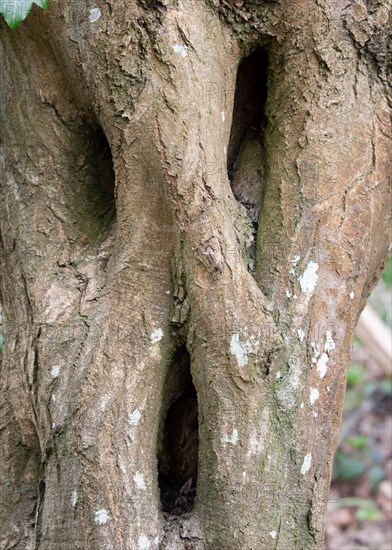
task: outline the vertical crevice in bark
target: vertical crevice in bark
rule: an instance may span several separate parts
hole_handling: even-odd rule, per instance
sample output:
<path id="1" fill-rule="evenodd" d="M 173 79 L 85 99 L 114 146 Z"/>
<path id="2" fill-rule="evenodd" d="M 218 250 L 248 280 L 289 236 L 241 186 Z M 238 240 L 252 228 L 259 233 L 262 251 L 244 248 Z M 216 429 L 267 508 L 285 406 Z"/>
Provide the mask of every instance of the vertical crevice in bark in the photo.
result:
<path id="1" fill-rule="evenodd" d="M 116 217 L 115 198 L 115 174 L 111 149 L 103 130 L 98 126 L 85 127 L 86 137 L 86 151 L 81 153 L 78 159 L 80 170 L 79 187 L 76 191 L 75 197 L 79 223 L 83 240 L 93 244 L 112 224 Z"/>
<path id="2" fill-rule="evenodd" d="M 255 247 L 259 217 L 263 196 L 263 187 L 265 168 L 265 152 L 264 135 L 267 122 L 265 111 L 267 96 L 268 55 L 264 49 L 259 48 L 242 60 L 238 68 L 236 82 L 232 124 L 227 154 L 227 171 L 234 197 L 244 207 L 241 211 L 243 223 L 239 230 L 242 253 L 250 271 L 254 271 Z"/>
<path id="3" fill-rule="evenodd" d="M 158 439 L 158 468 L 162 510 L 171 515 L 181 515 L 193 509 L 196 493 L 197 472 L 198 464 L 198 414 L 197 393 L 191 377 L 190 366 L 190 357 L 186 347 L 181 347 L 174 356 L 173 363 L 165 384 L 160 435 Z"/>
<path id="4" fill-rule="evenodd" d="M 5 312 L 5 341 L 1 381 L 5 396 L 0 466 L 2 485 L 0 548 L 108 548 L 317 548 L 322 546 L 323 494 L 327 494 L 329 465 L 342 393 L 350 334 L 346 327 L 356 315 L 364 279 L 369 281 L 385 239 L 373 219 L 384 219 L 390 126 L 386 104 L 376 82 L 368 89 L 366 69 L 352 53 L 351 37 L 342 33 L 339 9 L 331 17 L 319 6 L 307 3 L 265 2 L 251 10 L 239 1 L 201 9 L 197 1 L 175 3 L 166 9 L 161 2 L 142 0 L 138 3 L 111 2 L 89 11 L 65 10 L 56 2 L 46 13 L 36 9 L 20 30 L 10 32 L 0 23 L 5 50 L 5 81 L 10 89 L 26 91 L 4 102 L 6 155 L 0 218 L 7 278 L 0 276 Z M 227 133 L 227 89 L 233 85 L 233 64 L 238 62 L 238 35 L 244 48 L 268 35 L 268 58 L 259 47 L 239 65 L 227 169 L 235 198 L 226 202 L 227 180 L 214 181 L 204 168 L 225 155 L 221 136 Z M 346 336 L 343 344 L 331 342 L 327 332 L 320 340 L 320 354 L 310 347 L 310 331 L 321 320 L 339 323 Z M 178 250 L 177 228 L 181 228 L 181 266 L 187 289 L 178 286 L 173 316 L 170 262 Z M 251 273 L 257 222 L 259 226 L 258 280 L 271 305 L 243 269 L 246 262 Z M 350 35 L 361 41 L 365 14 L 352 10 Z M 239 262 L 231 224 L 233 215 L 245 262 Z M 113 147 L 117 184 L 118 222 L 114 222 L 115 179 L 109 144 Z M 268 149 L 268 190 L 263 198 L 264 149 Z M 80 112 L 92 113 L 91 105 L 105 129 L 108 142 L 96 120 L 84 121 Z M 161 525 L 156 457 L 166 522 Z M 197 474 L 197 504 L 190 518 L 178 516 L 192 507 Z M 200 410 L 200 460 L 197 464 L 197 404 Z M 192 352 L 193 387 L 188 351 L 179 347 L 186 340 Z M 80 326 L 84 328 L 70 338 L 65 325 Z M 74 95 L 67 90 L 74 74 L 78 76 Z M 34 519 L 38 509 L 38 541 L 34 544 Z M 268 72 L 268 133 L 265 112 Z M 169 540 L 169 522 L 179 529 Z M 373 156 L 369 147 L 373 119 Z M 320 262 L 310 255 L 317 246 Z M 42 325 L 40 338 L 33 323 Z"/>
<path id="5" fill-rule="evenodd" d="M 39 482 L 38 491 L 38 498 L 36 510 L 35 523 L 35 546 L 37 549 L 40 547 L 42 532 L 42 516 L 43 506 L 45 497 L 46 483 L 42 478 Z"/>
<path id="6" fill-rule="evenodd" d="M 112 155 L 110 147 L 104 132 L 99 127 L 91 134 L 91 165 L 95 172 L 96 178 L 96 190 L 101 201 L 102 207 L 106 210 L 114 211 L 114 207 L 115 178 Z"/>

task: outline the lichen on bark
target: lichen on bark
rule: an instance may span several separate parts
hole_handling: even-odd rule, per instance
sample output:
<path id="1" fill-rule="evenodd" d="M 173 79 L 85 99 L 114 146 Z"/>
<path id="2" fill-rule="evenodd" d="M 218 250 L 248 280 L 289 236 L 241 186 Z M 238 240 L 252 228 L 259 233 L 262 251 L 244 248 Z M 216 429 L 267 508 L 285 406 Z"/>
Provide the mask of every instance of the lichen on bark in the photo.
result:
<path id="1" fill-rule="evenodd" d="M 51 549 L 136 548 L 322 548 L 331 461 L 338 432 L 354 324 L 387 255 L 390 210 L 390 123 L 382 52 L 370 63 L 366 51 L 384 51 L 387 24 L 380 5 L 355 2 L 346 9 L 319 2 L 122 2 L 100 3 L 100 17 L 91 22 L 87 4 L 52 2 L 47 14 L 35 10 L 19 29 L 11 33 L 1 21 L 2 91 L 27 89 L 16 101 L 1 101 L 1 139 L 0 294 L 4 311 L 4 352 L 1 365 L 2 402 L 2 547 Z M 263 195 L 254 251 L 248 214 L 231 184 L 227 156 L 233 117 L 241 118 L 247 102 L 234 106 L 237 73 L 244 59 L 262 50 L 268 58 L 263 134 Z M 187 432 L 194 443 L 198 439 L 197 490 L 194 510 L 175 517 L 163 516 L 158 472 L 174 477 L 172 463 L 190 464 L 181 447 L 176 458 L 169 442 Z M 181 397 L 191 420 L 186 430 L 169 413 Z M 240 173 L 252 173 L 259 154 L 253 150 L 236 164 Z M 195 392 L 197 399 L 198 435 L 194 430 Z M 312 404 L 310 394 L 317 387 L 318 399 Z"/>

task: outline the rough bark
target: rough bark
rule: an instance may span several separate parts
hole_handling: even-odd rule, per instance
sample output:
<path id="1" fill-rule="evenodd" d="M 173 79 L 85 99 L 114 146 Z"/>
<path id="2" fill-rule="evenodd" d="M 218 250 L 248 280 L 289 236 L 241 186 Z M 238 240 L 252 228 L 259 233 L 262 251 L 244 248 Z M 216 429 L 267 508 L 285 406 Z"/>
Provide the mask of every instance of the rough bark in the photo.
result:
<path id="1" fill-rule="evenodd" d="M 53 0 L 47 14 L 35 9 L 19 29 L 10 32 L 1 21 L 2 72 L 1 149 L 1 299 L 4 311 L 4 351 L 1 364 L 2 400 L 2 469 L 1 548 L 74 549 L 196 548 L 217 549 L 322 548 L 332 460 L 340 421 L 351 342 L 356 320 L 381 270 L 388 251 L 390 219 L 390 127 L 387 36 L 390 2 L 283 0 L 256 2 L 99 1 L 92 12 L 83 2 Z M 177 517 L 162 514 L 158 478 L 158 457 L 167 413 L 182 394 L 184 407 L 195 407 L 190 385 L 196 387 L 199 429 L 196 503 L 193 511 Z M 257 62 L 266 78 L 265 87 L 252 99 Z M 194 411 L 186 411 L 188 428 L 195 423 Z M 236 73 L 242 66 L 245 83 L 241 88 Z M 256 63 L 240 64 L 254 52 Z M 183 472 L 192 472 L 196 464 L 185 464 Z"/>

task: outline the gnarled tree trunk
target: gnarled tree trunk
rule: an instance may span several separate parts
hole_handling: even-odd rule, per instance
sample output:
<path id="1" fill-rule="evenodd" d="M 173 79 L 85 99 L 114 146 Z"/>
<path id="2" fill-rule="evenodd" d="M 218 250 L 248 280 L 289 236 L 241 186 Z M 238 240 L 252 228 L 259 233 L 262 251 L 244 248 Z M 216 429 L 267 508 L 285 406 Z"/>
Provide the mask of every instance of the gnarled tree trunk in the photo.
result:
<path id="1" fill-rule="evenodd" d="M 386 73 L 389 2 L 308 0 L 221 1 L 98 0 L 96 5 L 52 0 L 48 13 L 36 9 L 18 29 L 10 32 L 1 21 L 2 68 L 1 141 L 1 297 L 4 319 L 4 350 L 1 366 L 2 396 L 2 510 L 1 549 L 115 549 L 194 548 L 242 550 L 322 548 L 331 466 L 340 421 L 353 329 L 387 255 L 390 211 L 390 119 Z"/>

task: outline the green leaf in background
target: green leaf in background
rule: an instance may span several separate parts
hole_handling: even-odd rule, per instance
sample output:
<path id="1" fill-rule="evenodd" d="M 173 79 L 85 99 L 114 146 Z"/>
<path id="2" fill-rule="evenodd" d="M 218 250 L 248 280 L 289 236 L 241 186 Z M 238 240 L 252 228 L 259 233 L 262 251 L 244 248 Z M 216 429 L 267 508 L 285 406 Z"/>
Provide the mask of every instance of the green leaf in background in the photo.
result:
<path id="1" fill-rule="evenodd" d="M 381 391 L 383 393 L 388 396 L 392 396 L 392 378 L 386 378 L 379 381 L 379 388 Z"/>
<path id="2" fill-rule="evenodd" d="M 357 507 L 356 516 L 357 521 L 373 520 L 379 520 L 382 516 L 376 502 L 372 500 L 358 497 L 341 498 L 338 503 L 339 507 Z"/>
<path id="3" fill-rule="evenodd" d="M 387 478 L 385 470 L 383 466 L 378 464 L 373 464 L 370 469 L 369 472 L 369 479 L 373 490 L 377 490 L 381 482 L 382 481 Z"/>
<path id="4" fill-rule="evenodd" d="M 13 29 L 17 27 L 27 16 L 31 10 L 33 3 L 37 4 L 37 5 L 43 9 L 48 9 L 49 0 L 0 0 L 0 12 L 3 16 L 9 27 Z"/>
<path id="5" fill-rule="evenodd" d="M 359 436 L 354 436 L 346 438 L 346 443 L 352 447 L 352 448 L 359 449 L 364 448 L 367 443 L 367 436 L 365 435 L 357 435 Z"/>
<path id="6" fill-rule="evenodd" d="M 356 387 L 349 388 L 346 393 L 345 401 L 344 406 L 344 410 L 347 412 L 360 408 L 363 402 L 364 398 L 363 393 L 360 388 Z M 343 437 L 340 441 L 343 441 Z"/>
<path id="7" fill-rule="evenodd" d="M 392 288 L 392 254 L 388 259 L 386 265 L 382 274 L 382 277 L 386 285 L 390 288 Z"/>
<path id="8" fill-rule="evenodd" d="M 381 519 L 382 515 L 379 510 L 374 504 L 373 506 L 365 507 L 359 507 L 357 510 L 356 515 L 356 519 L 360 522 L 367 520 L 373 520 L 373 521 Z"/>
<path id="9" fill-rule="evenodd" d="M 364 365 L 355 363 L 351 363 L 348 370 L 347 379 L 348 384 L 352 385 L 361 384 L 362 384 L 364 379 L 365 369 Z"/>
<path id="10" fill-rule="evenodd" d="M 365 472 L 366 468 L 365 464 L 357 454 L 352 456 L 348 455 L 342 451 L 337 451 L 335 458 L 335 474 L 337 478 L 347 481 L 351 481 L 361 476 Z"/>

